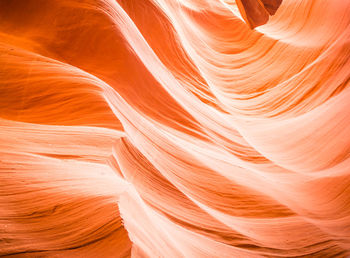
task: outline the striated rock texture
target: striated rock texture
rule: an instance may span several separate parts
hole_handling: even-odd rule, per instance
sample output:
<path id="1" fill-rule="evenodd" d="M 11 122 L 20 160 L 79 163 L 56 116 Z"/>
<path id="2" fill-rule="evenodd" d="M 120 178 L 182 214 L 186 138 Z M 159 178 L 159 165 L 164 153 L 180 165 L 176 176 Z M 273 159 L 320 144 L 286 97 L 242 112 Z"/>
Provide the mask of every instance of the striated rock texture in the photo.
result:
<path id="1" fill-rule="evenodd" d="M 146 0 L 0 0 L 0 257 L 148 257 L 348 257 L 350 253 L 350 0 L 340 0 Z"/>

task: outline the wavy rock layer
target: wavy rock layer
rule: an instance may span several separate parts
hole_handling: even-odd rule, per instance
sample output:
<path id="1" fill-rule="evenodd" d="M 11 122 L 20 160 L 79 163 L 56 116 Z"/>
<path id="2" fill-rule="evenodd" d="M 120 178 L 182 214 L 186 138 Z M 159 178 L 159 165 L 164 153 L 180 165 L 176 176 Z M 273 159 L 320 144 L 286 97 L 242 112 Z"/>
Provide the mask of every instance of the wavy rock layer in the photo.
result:
<path id="1" fill-rule="evenodd" d="M 350 16 L 350 2 L 342 0 L 311 0 L 257 1 L 207 0 L 50 0 L 1 0 L 0 8 L 0 255 L 12 257 L 318 257 L 345 257 L 350 255 Z M 248 28 L 264 24 L 269 23 L 254 30 Z"/>

